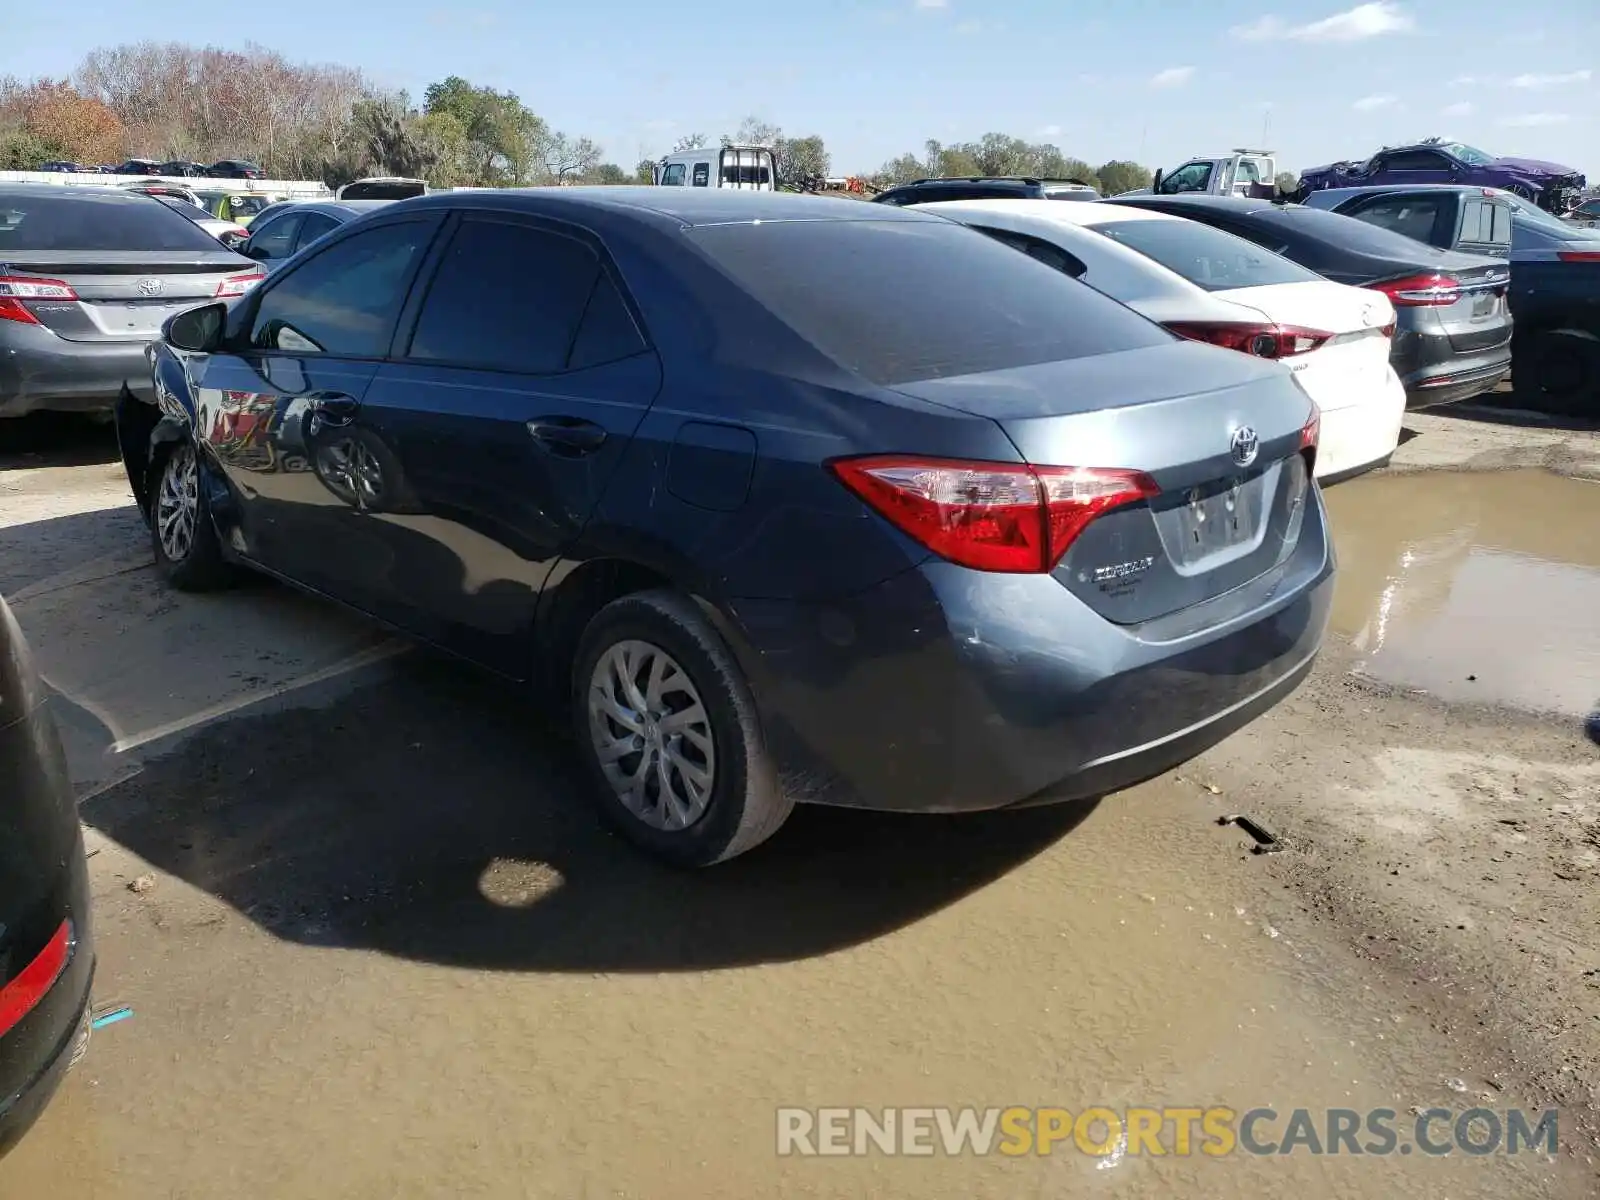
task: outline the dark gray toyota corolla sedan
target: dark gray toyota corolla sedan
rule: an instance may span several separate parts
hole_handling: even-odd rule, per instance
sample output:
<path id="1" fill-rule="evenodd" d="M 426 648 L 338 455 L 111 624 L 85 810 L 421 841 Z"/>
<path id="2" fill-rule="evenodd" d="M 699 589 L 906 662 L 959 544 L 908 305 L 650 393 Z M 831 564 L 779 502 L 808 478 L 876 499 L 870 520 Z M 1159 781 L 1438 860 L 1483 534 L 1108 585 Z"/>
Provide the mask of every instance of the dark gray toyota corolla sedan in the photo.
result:
<path id="1" fill-rule="evenodd" d="M 1283 365 L 1183 340 L 1085 285 L 955 222 L 885 205 L 741 191 L 617 187 L 444 193 L 403 201 L 329 232 L 233 305 L 207 305 L 170 321 L 152 353 L 157 405 L 122 404 L 118 430 L 158 565 L 175 587 L 210 587 L 243 564 L 339 600 L 500 673 L 544 682 L 570 713 L 600 810 L 644 848 L 679 863 L 708 864 L 751 848 L 777 829 L 796 801 L 945 812 L 1037 803 L 1113 791 L 1184 761 L 1283 698 L 1309 670 L 1325 629 L 1334 563 L 1313 468 L 1316 409 Z"/>

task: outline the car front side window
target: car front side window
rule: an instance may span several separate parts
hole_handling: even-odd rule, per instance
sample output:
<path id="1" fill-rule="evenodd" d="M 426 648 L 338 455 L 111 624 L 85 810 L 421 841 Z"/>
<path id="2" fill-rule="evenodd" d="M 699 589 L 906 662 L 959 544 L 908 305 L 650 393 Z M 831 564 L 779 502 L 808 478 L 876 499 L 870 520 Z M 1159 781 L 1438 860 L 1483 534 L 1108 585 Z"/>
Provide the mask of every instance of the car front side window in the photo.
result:
<path id="1" fill-rule="evenodd" d="M 386 354 L 396 320 L 416 267 L 432 233 L 432 222 L 417 220 L 387 224 L 357 233 L 301 260 L 262 289 L 251 323 L 249 345 L 254 350 L 356 357 L 381 357 Z"/>

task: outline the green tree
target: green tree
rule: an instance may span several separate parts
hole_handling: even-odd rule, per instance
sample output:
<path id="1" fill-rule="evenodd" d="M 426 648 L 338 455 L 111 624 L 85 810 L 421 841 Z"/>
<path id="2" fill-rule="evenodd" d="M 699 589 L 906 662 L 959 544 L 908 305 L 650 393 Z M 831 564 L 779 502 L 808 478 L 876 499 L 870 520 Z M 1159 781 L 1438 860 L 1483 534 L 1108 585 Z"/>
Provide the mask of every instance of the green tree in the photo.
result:
<path id="1" fill-rule="evenodd" d="M 1150 186 L 1153 176 L 1150 170 L 1134 162 L 1123 160 L 1110 160 L 1097 169 L 1103 195 L 1112 196 Z"/>
<path id="2" fill-rule="evenodd" d="M 638 161 L 635 168 L 632 182 L 649 185 L 654 184 L 656 164 L 654 160 L 646 158 Z"/>
<path id="3" fill-rule="evenodd" d="M 591 184 L 616 185 L 626 184 L 633 181 L 627 172 L 618 164 L 606 162 L 598 165 L 584 177 L 584 182 Z"/>
<path id="4" fill-rule="evenodd" d="M 815 134 L 797 138 L 787 137 L 779 126 L 754 116 L 745 119 L 733 135 L 723 134 L 722 145 L 734 144 L 764 146 L 772 152 L 777 186 L 789 188 L 801 187 L 810 179 L 827 176 L 830 166 L 830 158 L 822 138 Z"/>
<path id="5" fill-rule="evenodd" d="M 1291 172 L 1279 172 L 1275 180 L 1277 191 L 1283 195 L 1289 195 L 1295 193 L 1299 187 L 1299 177 Z"/>
<path id="6" fill-rule="evenodd" d="M 465 134 L 466 150 L 475 178 L 478 183 L 526 182 L 544 172 L 549 134 L 545 123 L 529 110 L 514 93 L 476 86 L 458 75 L 428 85 L 423 96 L 425 115 L 449 114 L 458 122 Z"/>

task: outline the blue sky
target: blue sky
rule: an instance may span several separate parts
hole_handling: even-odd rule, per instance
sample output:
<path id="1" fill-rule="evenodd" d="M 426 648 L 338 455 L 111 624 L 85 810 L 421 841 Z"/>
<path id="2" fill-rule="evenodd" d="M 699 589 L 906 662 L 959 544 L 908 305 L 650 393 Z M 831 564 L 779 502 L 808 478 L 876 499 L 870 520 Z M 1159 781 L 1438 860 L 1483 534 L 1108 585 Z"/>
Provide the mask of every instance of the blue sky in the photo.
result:
<path id="1" fill-rule="evenodd" d="M 425 0 L 333 4 L 325 0 L 280 0 L 258 5 L 197 3 L 193 0 L 70 0 L 70 20 L 60 5 L 16 3 L 0 22 L 0 75 L 64 75 L 93 47 L 156 37 L 237 48 L 252 40 L 300 61 L 338 61 L 362 67 L 374 80 L 413 92 L 450 73 L 515 92 L 558 129 L 595 138 L 618 163 L 660 153 L 682 132 L 730 133 L 744 115 L 757 114 L 794 134 L 820 132 L 833 153 L 835 171 L 868 170 L 932 137 L 951 143 L 997 130 L 1047 142 L 1094 163 L 1121 156 L 1170 167 L 1185 157 L 1258 143 L 1264 132 L 1287 169 L 1366 154 L 1384 143 L 1443 133 L 1496 153 L 1553 159 L 1600 175 L 1600 8 L 1593 0 L 1378 0 L 1353 7 L 1345 0 L 850 0 L 764 5 L 756 0 L 592 0 L 554 5 L 515 0 L 470 0 L 460 9 Z"/>

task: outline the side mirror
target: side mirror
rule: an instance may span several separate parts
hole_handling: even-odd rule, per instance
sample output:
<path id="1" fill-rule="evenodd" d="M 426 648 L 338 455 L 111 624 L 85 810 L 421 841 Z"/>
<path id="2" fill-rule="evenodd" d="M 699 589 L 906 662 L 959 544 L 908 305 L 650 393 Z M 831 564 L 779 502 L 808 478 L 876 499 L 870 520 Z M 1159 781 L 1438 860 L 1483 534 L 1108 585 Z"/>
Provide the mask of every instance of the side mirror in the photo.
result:
<path id="1" fill-rule="evenodd" d="M 1163 171 L 1159 167 L 1154 170 L 1151 188 L 1152 194 L 1160 194 L 1163 180 Z"/>
<path id="2" fill-rule="evenodd" d="M 228 309 L 225 303 L 214 302 L 178 313 L 167 319 L 162 326 L 162 339 L 179 350 L 197 353 L 212 353 L 221 348 Z"/>

